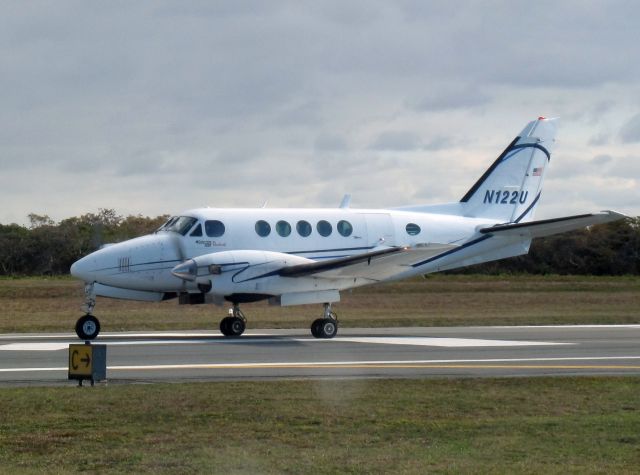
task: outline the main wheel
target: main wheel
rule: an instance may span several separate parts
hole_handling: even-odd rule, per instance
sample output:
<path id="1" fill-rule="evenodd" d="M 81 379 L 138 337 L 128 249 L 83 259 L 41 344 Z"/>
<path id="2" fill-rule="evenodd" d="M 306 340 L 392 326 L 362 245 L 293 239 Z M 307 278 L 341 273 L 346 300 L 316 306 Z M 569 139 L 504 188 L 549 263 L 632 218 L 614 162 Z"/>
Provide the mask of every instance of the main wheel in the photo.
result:
<path id="1" fill-rule="evenodd" d="M 319 318 L 315 320 L 314 320 L 311 326 L 311 331 L 312 335 L 316 338 L 320 338 L 323 336 L 321 335 L 323 319 Z"/>
<path id="2" fill-rule="evenodd" d="M 241 318 L 237 317 L 224 317 L 220 323 L 220 330 L 223 335 L 228 336 L 238 336 L 242 335 L 245 329 L 245 322 Z"/>
<path id="3" fill-rule="evenodd" d="M 230 317 L 226 317 L 222 319 L 220 323 L 220 328 L 219 326 L 221 333 L 225 336 L 229 336 L 231 335 L 230 330 L 230 321 L 233 319 Z"/>
<path id="4" fill-rule="evenodd" d="M 337 333 L 338 327 L 337 321 L 331 318 L 326 318 L 321 320 L 321 337 L 326 339 L 330 339 L 334 337 Z"/>
<path id="5" fill-rule="evenodd" d="M 100 331 L 100 324 L 98 319 L 92 315 L 88 314 L 78 319 L 78 320 L 75 326 L 75 330 L 78 337 L 83 340 L 91 340 L 95 339 L 98 335 Z"/>
<path id="6" fill-rule="evenodd" d="M 228 326 L 230 332 L 230 336 L 238 336 L 242 335 L 245 330 L 245 322 L 241 318 L 237 317 L 232 317 Z"/>

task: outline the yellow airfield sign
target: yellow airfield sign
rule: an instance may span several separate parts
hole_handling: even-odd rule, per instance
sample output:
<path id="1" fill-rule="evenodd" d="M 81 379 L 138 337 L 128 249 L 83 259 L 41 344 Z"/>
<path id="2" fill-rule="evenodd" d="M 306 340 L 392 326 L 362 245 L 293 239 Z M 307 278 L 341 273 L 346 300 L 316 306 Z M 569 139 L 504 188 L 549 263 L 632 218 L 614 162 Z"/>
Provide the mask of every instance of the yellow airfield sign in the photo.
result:
<path id="1" fill-rule="evenodd" d="M 107 346 L 103 344 L 69 344 L 68 372 L 68 379 L 73 380 L 78 380 L 81 387 L 83 380 L 90 380 L 93 387 L 95 381 L 106 381 L 106 352 Z"/>
<path id="2" fill-rule="evenodd" d="M 71 344 L 69 347 L 69 364 L 68 368 L 69 372 L 69 376 L 84 376 L 89 378 L 92 376 L 93 360 L 93 346 L 84 344 Z"/>

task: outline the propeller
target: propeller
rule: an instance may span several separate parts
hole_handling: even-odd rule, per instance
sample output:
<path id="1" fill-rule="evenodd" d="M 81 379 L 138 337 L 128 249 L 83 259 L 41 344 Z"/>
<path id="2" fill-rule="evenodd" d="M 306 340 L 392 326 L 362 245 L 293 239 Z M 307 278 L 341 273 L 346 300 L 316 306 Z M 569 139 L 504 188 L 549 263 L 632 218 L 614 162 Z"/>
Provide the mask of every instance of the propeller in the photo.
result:
<path id="1" fill-rule="evenodd" d="M 184 264 L 186 260 L 187 262 L 186 252 L 180 235 L 176 233 L 170 233 L 173 247 L 180 262 L 179 266 Z M 186 286 L 188 281 L 181 277 L 181 291 L 186 292 L 187 290 Z"/>

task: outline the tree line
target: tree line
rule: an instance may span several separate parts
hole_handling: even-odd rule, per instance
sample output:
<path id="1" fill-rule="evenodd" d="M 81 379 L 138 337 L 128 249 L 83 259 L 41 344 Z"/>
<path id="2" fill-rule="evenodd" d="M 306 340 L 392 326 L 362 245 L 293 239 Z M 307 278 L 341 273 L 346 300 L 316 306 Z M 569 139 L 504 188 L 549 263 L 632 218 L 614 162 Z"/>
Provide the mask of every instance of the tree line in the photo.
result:
<path id="1" fill-rule="evenodd" d="M 168 219 L 167 215 L 154 217 L 134 216 L 119 216 L 114 209 L 101 209 L 96 213 L 90 213 L 56 222 L 45 215 L 30 214 L 28 226 L 14 224 L 0 225 L 0 276 L 48 275 L 67 275 L 72 263 L 106 243 L 118 242 L 152 232 Z M 484 273 L 488 274 L 511 273 L 599 275 L 638 275 L 640 271 L 640 218 L 631 218 L 613 223 L 593 226 L 584 230 L 534 240 L 528 255 L 451 271 L 457 273 Z"/>

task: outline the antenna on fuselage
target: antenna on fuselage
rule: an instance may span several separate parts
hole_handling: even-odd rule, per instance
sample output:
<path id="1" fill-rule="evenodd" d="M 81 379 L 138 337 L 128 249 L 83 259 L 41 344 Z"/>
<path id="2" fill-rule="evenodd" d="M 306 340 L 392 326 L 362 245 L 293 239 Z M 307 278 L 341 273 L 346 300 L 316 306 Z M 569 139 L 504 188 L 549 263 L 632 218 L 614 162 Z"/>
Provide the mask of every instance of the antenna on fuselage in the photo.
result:
<path id="1" fill-rule="evenodd" d="M 351 199 L 351 194 L 345 194 L 340 204 L 339 208 L 345 209 L 350 207 Z"/>

